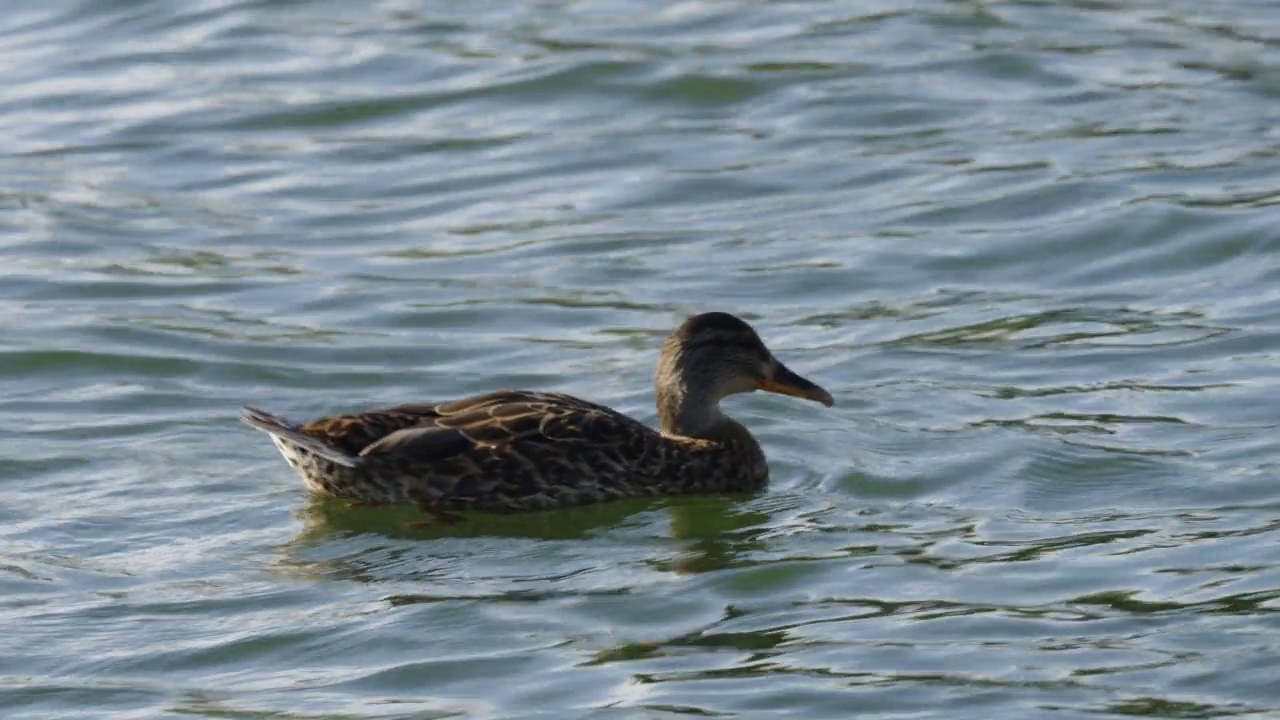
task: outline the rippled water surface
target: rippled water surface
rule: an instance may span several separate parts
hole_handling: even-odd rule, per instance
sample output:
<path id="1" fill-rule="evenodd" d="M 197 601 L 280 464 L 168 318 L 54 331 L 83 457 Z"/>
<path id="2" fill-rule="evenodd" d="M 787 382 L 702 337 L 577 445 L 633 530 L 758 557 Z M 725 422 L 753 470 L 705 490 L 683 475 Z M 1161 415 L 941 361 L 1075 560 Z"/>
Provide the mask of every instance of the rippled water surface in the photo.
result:
<path id="1" fill-rule="evenodd" d="M 1280 702 L 1280 6 L 1265 0 L 782 3 L 145 1 L 13 2 L 0 15 L 0 639 L 0 713 L 6 718 L 657 718 L 678 716 L 840 718 L 1276 717 Z M 691 312 L 729 310 L 751 320 L 781 358 L 834 393 L 835 408 L 758 394 L 725 403 L 761 438 L 772 463 L 772 487 L 758 496 L 627 503 L 413 530 L 414 510 L 355 508 L 310 499 L 265 437 L 238 424 L 241 403 L 298 417 L 510 387 L 572 391 L 652 422 L 651 372 L 662 337 Z"/>

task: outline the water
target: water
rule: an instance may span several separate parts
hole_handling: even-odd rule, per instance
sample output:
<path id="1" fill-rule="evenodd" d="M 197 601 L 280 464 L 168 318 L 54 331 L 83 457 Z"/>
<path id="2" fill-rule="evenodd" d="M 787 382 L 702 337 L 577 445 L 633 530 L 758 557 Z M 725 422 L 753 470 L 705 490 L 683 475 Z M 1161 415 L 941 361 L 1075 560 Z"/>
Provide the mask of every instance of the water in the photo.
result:
<path id="1" fill-rule="evenodd" d="M 1274 717 L 1280 709 L 1280 487 L 1276 461 L 1280 342 L 1280 7 L 1268 2 L 571 3 L 294 2 L 9 2 L 0 21 L 0 522 L 0 704 L 5 718 L 657 718 L 689 715 L 913 718 Z M 297 417 L 516 386 L 573 392 L 653 421 L 650 378 L 659 342 L 689 312 L 725 309 L 750 319 L 782 359 L 835 394 L 835 408 L 759 394 L 726 403 L 761 438 L 772 463 L 772 488 L 761 496 L 630 503 L 413 530 L 414 511 L 353 508 L 310 500 L 266 439 L 236 421 L 247 402 Z"/>

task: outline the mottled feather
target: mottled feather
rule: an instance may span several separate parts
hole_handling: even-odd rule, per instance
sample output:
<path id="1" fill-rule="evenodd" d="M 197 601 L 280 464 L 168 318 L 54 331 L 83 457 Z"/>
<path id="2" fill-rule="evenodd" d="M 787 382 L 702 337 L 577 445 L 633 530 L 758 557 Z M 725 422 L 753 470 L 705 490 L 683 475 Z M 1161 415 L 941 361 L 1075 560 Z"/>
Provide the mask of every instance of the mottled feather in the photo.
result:
<path id="1" fill-rule="evenodd" d="M 300 425 L 254 408 L 245 408 L 244 422 L 267 432 L 313 493 L 376 503 L 415 501 L 440 510 L 522 511 L 599 502 L 623 497 L 759 490 L 766 483 L 767 467 L 761 447 L 743 426 L 719 414 L 714 393 L 703 426 L 687 433 L 685 428 L 665 426 L 661 433 L 612 409 L 563 394 L 515 390 L 504 390 L 442 403 L 413 403 L 355 414 L 331 416 Z M 768 363 L 776 363 L 749 325 L 728 314 L 712 313 L 689 320 L 663 351 L 712 357 L 709 380 L 738 393 L 744 381 L 732 373 L 772 373 Z M 659 378 L 659 399 L 684 395 L 660 384 L 701 379 L 696 367 L 692 377 Z M 687 423 L 698 416 L 681 407 L 665 409 Z"/>

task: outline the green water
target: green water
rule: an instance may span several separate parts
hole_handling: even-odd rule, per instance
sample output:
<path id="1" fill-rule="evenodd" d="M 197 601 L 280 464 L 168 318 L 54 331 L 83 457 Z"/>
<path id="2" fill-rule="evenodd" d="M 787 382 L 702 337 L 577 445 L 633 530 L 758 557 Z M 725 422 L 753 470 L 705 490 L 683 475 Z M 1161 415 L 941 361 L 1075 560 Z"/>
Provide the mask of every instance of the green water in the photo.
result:
<path id="1" fill-rule="evenodd" d="M 571 3 L 12 0 L 0 18 L 0 665 L 2 718 L 672 718 L 676 717 L 929 718 L 1277 717 L 1280 699 L 1280 8 L 1273 2 L 1135 2 Z M 751 319 L 780 358 L 836 395 L 835 408 L 759 394 L 725 403 L 761 440 L 771 461 L 772 487 L 760 496 L 629 503 L 412 530 L 413 513 L 312 501 L 266 438 L 237 422 L 242 403 L 298 417 L 515 387 L 572 392 L 653 421 L 650 379 L 660 340 L 688 314 L 715 308 Z"/>

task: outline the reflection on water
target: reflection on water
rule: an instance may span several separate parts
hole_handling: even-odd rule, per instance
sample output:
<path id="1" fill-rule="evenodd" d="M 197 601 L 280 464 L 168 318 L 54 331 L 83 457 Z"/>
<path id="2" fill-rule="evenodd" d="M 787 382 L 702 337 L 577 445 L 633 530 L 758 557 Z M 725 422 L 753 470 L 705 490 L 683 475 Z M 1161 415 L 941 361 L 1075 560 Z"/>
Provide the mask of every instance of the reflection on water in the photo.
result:
<path id="1" fill-rule="evenodd" d="M 302 512 L 304 528 L 282 552 L 281 567 L 305 576 L 338 578 L 372 582 L 405 578 L 392 571 L 385 575 L 381 571 L 404 567 L 406 554 L 430 554 L 431 540 L 475 538 L 539 541 L 588 541 L 631 528 L 648 533 L 665 520 L 666 530 L 660 538 L 642 534 L 640 540 L 660 554 L 645 561 L 652 570 L 682 574 L 707 572 L 733 566 L 741 556 L 764 547 L 761 537 L 769 533 L 770 514 L 744 507 L 742 498 L 693 496 L 658 500 L 636 499 L 535 513 L 503 515 L 464 512 L 459 523 L 423 522 L 424 515 L 411 505 L 374 507 L 355 505 L 340 500 L 312 498 Z M 355 538 L 378 537 L 384 542 L 356 555 L 323 560 L 307 559 L 309 549 L 322 547 L 334 538 Z"/>

